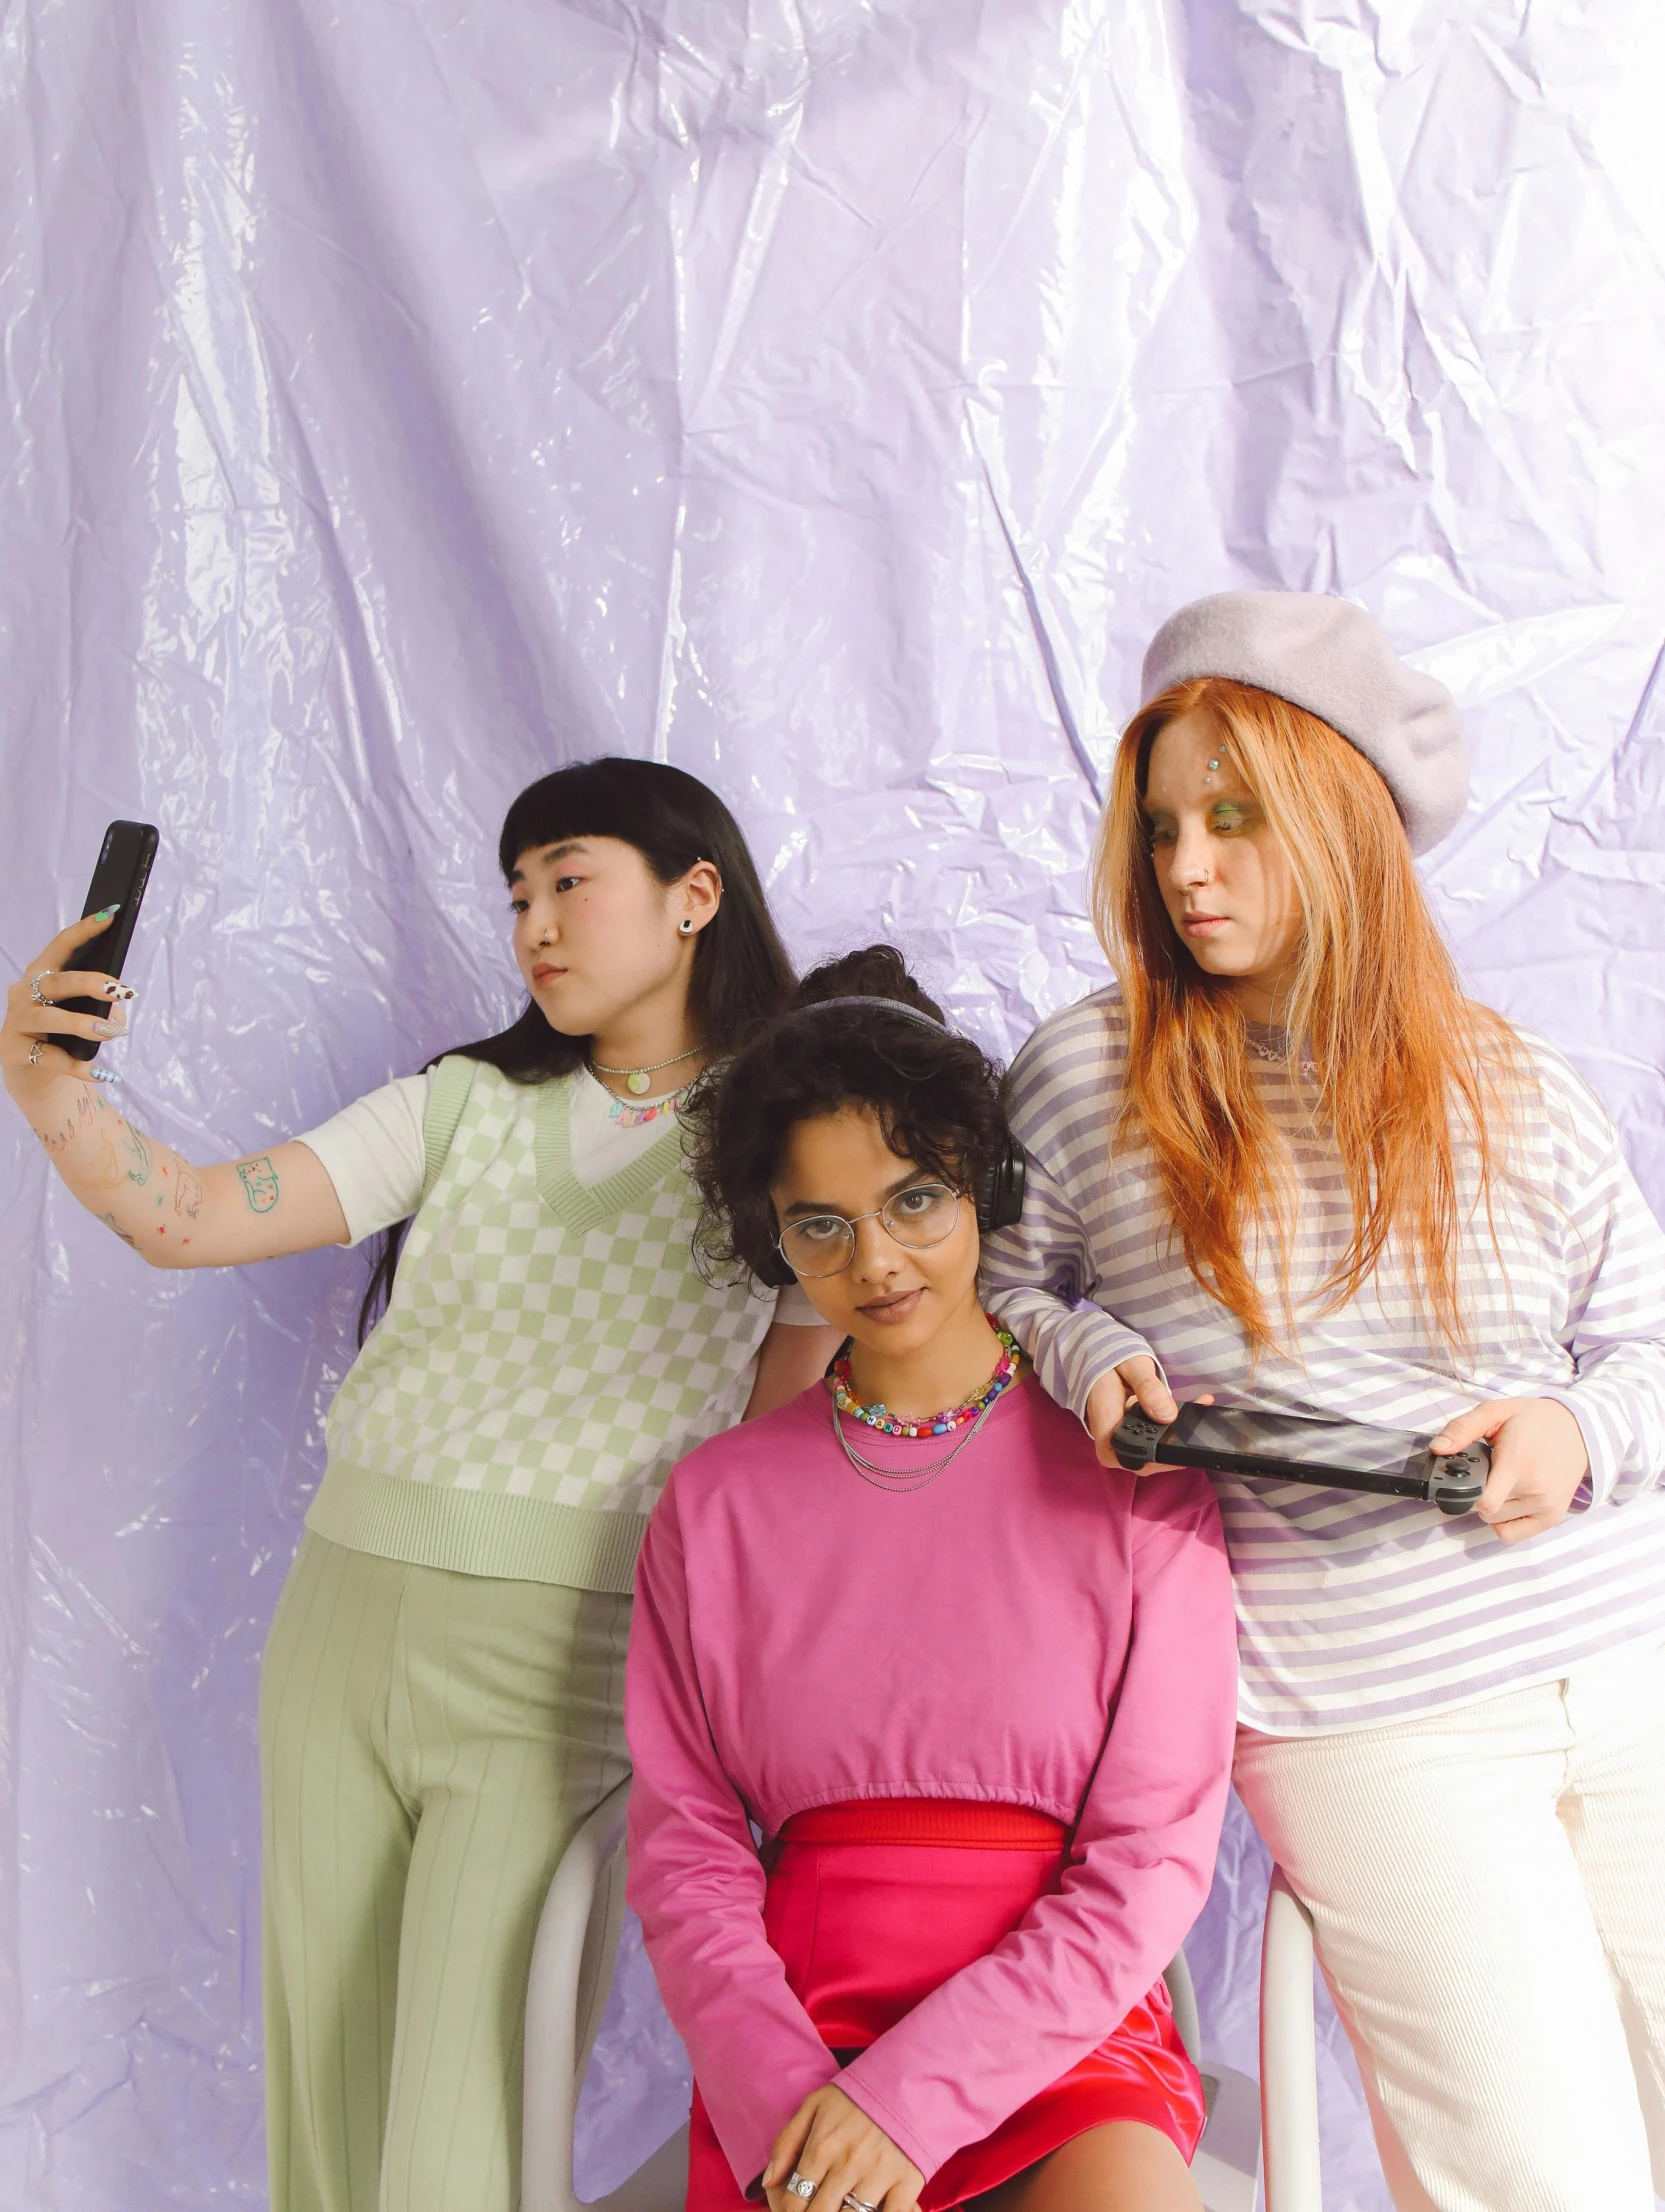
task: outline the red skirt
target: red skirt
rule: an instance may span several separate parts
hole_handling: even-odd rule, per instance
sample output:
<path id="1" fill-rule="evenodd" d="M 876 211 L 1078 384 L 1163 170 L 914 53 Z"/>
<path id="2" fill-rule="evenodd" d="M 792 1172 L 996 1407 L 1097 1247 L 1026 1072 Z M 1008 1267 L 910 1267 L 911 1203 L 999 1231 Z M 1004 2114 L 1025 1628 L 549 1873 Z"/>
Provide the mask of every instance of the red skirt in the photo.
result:
<path id="1" fill-rule="evenodd" d="M 1059 1824 L 1022 1808 L 924 1800 L 894 1800 L 836 1806 L 794 1817 L 770 1849 L 764 1925 L 789 1982 L 830 2049 L 846 2064 L 951 1975 L 992 1950 L 1041 1897 L 1060 1887 L 1067 1833 Z M 926 2184 L 920 2212 L 949 2212 L 1005 2182 L 1079 2134 L 1113 2121 L 1138 2121 L 1167 2135 L 1190 2161 L 1206 2121 L 1202 2085 L 1177 2033 L 1165 1985 L 1160 1980 L 1100 2046 L 980 2141 L 957 2150 Z M 716 2138 L 696 2083 L 691 2128 L 688 2212 L 741 2212 L 747 2203 Z"/>

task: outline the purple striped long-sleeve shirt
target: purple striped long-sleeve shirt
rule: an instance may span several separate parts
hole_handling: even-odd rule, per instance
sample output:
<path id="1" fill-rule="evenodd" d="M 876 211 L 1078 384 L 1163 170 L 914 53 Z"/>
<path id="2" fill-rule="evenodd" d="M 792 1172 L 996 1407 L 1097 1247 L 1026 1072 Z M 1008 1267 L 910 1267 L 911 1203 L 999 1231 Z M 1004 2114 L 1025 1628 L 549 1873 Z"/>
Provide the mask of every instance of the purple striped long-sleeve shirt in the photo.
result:
<path id="1" fill-rule="evenodd" d="M 1487 1398 L 1546 1396 L 1562 1401 L 1578 1419 L 1590 1456 L 1590 1503 L 1538 1537 L 1507 1547 L 1473 1516 L 1450 1521 L 1417 1502 L 1223 1476 L 1216 1485 L 1237 1587 L 1243 1724 L 1275 1735 L 1376 1725 L 1561 1676 L 1587 1657 L 1665 1637 L 1665 1239 L 1630 1174 L 1607 1116 L 1563 1058 L 1534 1038 L 1522 1038 L 1538 1083 L 1491 1198 L 1495 1253 L 1483 1208 L 1466 1229 L 1459 1263 L 1473 1346 L 1459 1364 L 1431 1335 L 1412 1281 L 1393 1249 L 1355 1298 L 1329 1312 L 1313 1297 L 1346 1244 L 1351 1216 L 1336 1154 L 1313 1124 L 1314 1088 L 1283 1060 L 1255 1064 L 1268 1112 L 1288 1145 L 1295 1176 L 1290 1272 L 1297 1317 L 1296 1357 L 1273 1351 L 1252 1362 L 1240 1326 L 1192 1277 L 1169 1231 L 1154 1173 L 1141 1148 L 1115 1142 L 1124 1041 L 1119 994 L 1111 987 L 1046 1020 L 1019 1055 L 1012 1077 L 1014 1127 L 1033 1158 L 1024 1223 L 986 1243 L 988 1299 L 1024 1344 L 1050 1394 L 1080 1415 L 1096 1380 L 1135 1352 L 1154 1353 L 1179 1398 L 1212 1390 L 1221 1404 L 1364 1421 L 1431 1436 L 1446 1419 Z M 1268 1252 L 1260 1278 L 1277 1315 L 1276 1265 Z"/>

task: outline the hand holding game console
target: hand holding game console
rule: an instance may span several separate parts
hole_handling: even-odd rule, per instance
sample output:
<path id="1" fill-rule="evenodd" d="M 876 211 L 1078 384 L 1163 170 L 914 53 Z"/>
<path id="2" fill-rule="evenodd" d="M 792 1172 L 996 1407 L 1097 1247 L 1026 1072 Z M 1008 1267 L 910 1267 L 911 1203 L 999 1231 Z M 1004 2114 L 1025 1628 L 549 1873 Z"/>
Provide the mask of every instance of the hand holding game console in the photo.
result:
<path id="1" fill-rule="evenodd" d="M 1085 1424 L 1094 1443 L 1099 1462 L 1107 1467 L 1120 1465 L 1113 1436 L 1125 1413 L 1136 1408 L 1161 1426 L 1175 1421 L 1180 1409 L 1154 1358 L 1136 1354 L 1099 1380 L 1088 1395 Z M 1152 1474 L 1167 1470 L 1154 1463 L 1137 1471 Z M 1202 1405 L 1213 1404 L 1212 1394 L 1202 1394 L 1195 1402 Z"/>
<path id="2" fill-rule="evenodd" d="M 1447 1423 L 1429 1445 L 1434 1453 L 1452 1453 L 1483 1443 L 1491 1452 L 1491 1470 L 1476 1510 L 1503 1543 L 1517 1542 L 1559 1522 L 1566 1515 L 1589 1468 L 1588 1452 L 1578 1420 L 1562 1402 L 1551 1399 L 1508 1399 L 1488 1402 Z"/>

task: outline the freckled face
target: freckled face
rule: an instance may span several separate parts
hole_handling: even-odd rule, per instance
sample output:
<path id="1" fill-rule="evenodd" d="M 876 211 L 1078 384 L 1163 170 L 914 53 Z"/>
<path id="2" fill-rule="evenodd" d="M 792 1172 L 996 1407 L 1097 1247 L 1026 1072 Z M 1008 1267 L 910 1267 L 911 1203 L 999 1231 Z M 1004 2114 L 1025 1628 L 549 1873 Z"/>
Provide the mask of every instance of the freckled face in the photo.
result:
<path id="1" fill-rule="evenodd" d="M 1193 711 L 1166 724 L 1151 745 L 1144 807 L 1157 886 L 1172 925 L 1203 971 L 1275 994 L 1286 980 L 1301 943 L 1302 921 L 1298 891 L 1285 852 L 1211 718 Z"/>

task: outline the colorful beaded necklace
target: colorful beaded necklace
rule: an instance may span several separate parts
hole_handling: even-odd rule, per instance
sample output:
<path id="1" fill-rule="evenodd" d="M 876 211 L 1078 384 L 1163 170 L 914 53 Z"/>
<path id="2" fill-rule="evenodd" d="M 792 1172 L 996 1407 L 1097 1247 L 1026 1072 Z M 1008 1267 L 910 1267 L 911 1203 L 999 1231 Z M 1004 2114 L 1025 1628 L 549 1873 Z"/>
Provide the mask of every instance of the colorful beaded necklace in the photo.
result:
<path id="1" fill-rule="evenodd" d="M 632 1128 L 645 1126 L 678 1109 L 692 1086 L 686 1086 L 649 1103 L 638 1105 L 609 1093 L 609 1120 L 615 1124 Z"/>
<path id="2" fill-rule="evenodd" d="M 848 1414 L 881 1433 L 899 1437 L 920 1438 L 947 1435 L 974 1422 L 1009 1387 L 1018 1370 L 1022 1353 L 1015 1339 L 993 1316 L 985 1315 L 1002 1349 L 990 1380 L 949 1411 L 907 1422 L 889 1413 L 882 1401 L 867 1407 L 857 1399 L 852 1388 L 848 1339 L 826 1371 L 832 1383 L 836 1411 Z"/>

